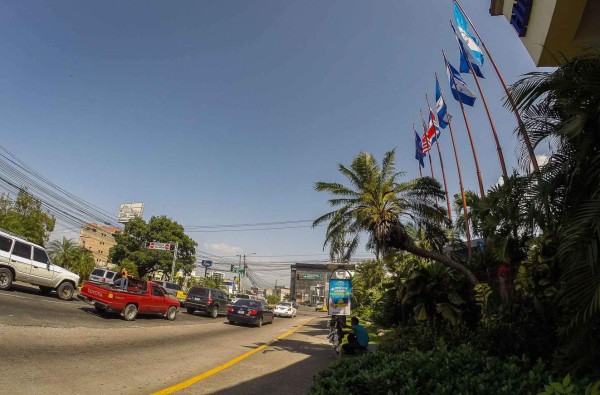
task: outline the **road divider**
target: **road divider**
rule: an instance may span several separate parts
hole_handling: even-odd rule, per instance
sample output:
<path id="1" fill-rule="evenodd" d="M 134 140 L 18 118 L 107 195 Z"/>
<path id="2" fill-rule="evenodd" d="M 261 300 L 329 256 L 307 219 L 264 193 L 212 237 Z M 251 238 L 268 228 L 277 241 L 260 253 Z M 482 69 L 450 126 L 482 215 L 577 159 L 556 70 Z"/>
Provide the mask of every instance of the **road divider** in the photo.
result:
<path id="1" fill-rule="evenodd" d="M 215 374 L 261 351 L 272 345 L 278 341 L 294 333 L 315 319 L 314 317 L 306 322 L 295 327 L 278 336 L 269 342 L 239 356 L 229 361 L 203 373 L 184 381 L 153 393 L 152 395 L 164 395 L 171 394 L 186 388 Z"/>

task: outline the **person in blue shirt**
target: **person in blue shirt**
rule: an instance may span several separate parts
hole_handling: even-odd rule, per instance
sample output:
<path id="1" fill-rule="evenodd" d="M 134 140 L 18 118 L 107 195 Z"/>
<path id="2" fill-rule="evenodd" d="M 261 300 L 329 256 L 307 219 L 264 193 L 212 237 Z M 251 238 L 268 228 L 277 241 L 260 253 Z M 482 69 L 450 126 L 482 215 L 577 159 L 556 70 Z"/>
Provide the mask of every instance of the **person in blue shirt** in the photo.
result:
<path id="1" fill-rule="evenodd" d="M 348 335 L 348 342 L 342 346 L 345 354 L 350 355 L 354 355 L 356 350 L 366 350 L 369 343 L 369 336 L 367 331 L 365 327 L 359 324 L 359 319 L 356 317 L 351 317 L 351 326 L 353 333 L 346 332 Z"/>

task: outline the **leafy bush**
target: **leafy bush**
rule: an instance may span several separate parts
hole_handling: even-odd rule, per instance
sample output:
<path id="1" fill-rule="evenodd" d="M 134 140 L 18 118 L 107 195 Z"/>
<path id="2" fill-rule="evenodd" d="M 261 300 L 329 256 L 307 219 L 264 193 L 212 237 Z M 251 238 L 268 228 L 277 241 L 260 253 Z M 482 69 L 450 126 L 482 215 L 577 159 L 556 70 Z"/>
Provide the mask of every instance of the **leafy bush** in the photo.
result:
<path id="1" fill-rule="evenodd" d="M 482 353 L 466 345 L 450 350 L 441 342 L 435 348 L 425 352 L 414 349 L 400 354 L 374 352 L 361 357 L 343 359 L 331 365 L 315 377 L 310 393 L 314 395 L 327 394 L 502 394 L 537 394 L 550 376 L 541 360 L 530 370 L 524 367 L 522 362 L 515 357 L 502 359 Z"/>
<path id="2" fill-rule="evenodd" d="M 449 324 L 439 325 L 432 328 L 428 328 L 424 325 L 416 324 L 398 328 L 383 337 L 378 346 L 378 350 L 391 353 L 399 353 L 414 349 L 421 351 L 428 351 L 436 348 L 437 342 L 441 340 L 448 348 L 452 349 L 469 341 L 475 334 L 464 325 L 450 326 Z"/>

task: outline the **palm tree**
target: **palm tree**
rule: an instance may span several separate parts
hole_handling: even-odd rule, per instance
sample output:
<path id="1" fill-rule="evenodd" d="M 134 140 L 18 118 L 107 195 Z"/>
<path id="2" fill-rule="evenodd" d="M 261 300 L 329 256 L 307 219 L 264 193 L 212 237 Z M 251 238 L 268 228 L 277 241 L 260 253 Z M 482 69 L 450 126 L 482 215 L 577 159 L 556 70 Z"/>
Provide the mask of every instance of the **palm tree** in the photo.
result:
<path id="1" fill-rule="evenodd" d="M 534 146 L 549 145 L 553 151 L 548 163 L 541 168 L 541 177 L 530 177 L 529 196 L 531 201 L 547 201 L 551 214 L 543 226 L 546 233 L 554 235 L 558 243 L 557 256 L 562 274 L 559 298 L 566 311 L 572 312 L 571 322 L 584 321 L 600 314 L 600 220 L 600 130 L 600 50 L 593 50 L 588 54 L 569 61 L 554 71 L 529 73 L 510 87 L 511 95 L 522 115 L 527 132 Z"/>
<path id="2" fill-rule="evenodd" d="M 339 163 L 338 169 L 351 183 L 351 187 L 335 182 L 316 182 L 315 190 L 329 192 L 335 196 L 328 203 L 336 209 L 323 215 L 314 221 L 313 227 L 328 221 L 324 247 L 331 243 L 341 232 L 350 235 L 352 245 L 358 245 L 361 233 L 366 232 L 369 238 L 366 244 L 367 249 L 374 251 L 377 260 L 392 248 L 402 249 L 424 258 L 436 260 L 465 274 L 473 284 L 477 284 L 478 280 L 467 268 L 439 252 L 426 250 L 417 246 L 408 234 L 406 226 L 413 224 L 428 229 L 441 226 L 444 222 L 447 214 L 445 209 L 433 203 L 435 197 L 443 201 L 445 195 L 440 184 L 432 178 L 424 177 L 406 182 L 399 182 L 398 178 L 404 173 L 394 171 L 395 159 L 395 150 L 391 150 L 384 155 L 381 167 L 370 153 L 362 152 L 353 160 L 349 168 Z"/>
<path id="3" fill-rule="evenodd" d="M 60 241 L 56 240 L 51 241 L 48 246 L 48 250 L 50 257 L 54 263 L 58 265 L 67 269 L 71 269 L 74 264 L 76 256 L 76 252 L 78 248 L 77 244 L 71 239 L 64 238 Z"/>

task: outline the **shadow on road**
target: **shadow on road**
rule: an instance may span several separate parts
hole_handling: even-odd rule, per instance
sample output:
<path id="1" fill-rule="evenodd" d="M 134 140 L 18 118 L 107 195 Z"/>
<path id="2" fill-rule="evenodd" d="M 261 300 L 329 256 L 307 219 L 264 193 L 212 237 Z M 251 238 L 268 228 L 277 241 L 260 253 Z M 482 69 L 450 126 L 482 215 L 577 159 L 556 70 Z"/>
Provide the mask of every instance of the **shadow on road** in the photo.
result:
<path id="1" fill-rule="evenodd" d="M 90 315 L 98 317 L 103 319 L 110 320 L 123 320 L 120 313 L 114 312 L 100 312 L 92 307 L 81 307 L 78 309 Z M 154 320 L 156 319 L 165 320 L 164 315 L 154 314 L 139 314 L 136 318 L 136 320 Z"/>
<path id="2" fill-rule="evenodd" d="M 9 290 L 3 290 L 3 292 L 7 292 L 11 293 L 29 295 L 56 300 L 61 300 L 57 296 L 55 291 L 48 293 L 42 293 L 38 287 L 31 285 L 26 285 L 18 283 L 13 283 Z M 66 303 L 73 302 L 77 302 L 74 294 L 73 300 L 67 301 L 61 301 Z"/>
<path id="3" fill-rule="evenodd" d="M 265 356 L 269 356 L 269 360 L 275 361 L 280 360 L 275 356 L 280 352 L 285 359 L 287 353 L 302 354 L 302 360 L 278 369 L 275 366 L 271 372 L 249 380 L 244 381 L 213 393 L 222 395 L 245 394 L 281 394 L 292 395 L 306 394 L 312 384 L 313 377 L 335 360 L 333 351 L 329 345 L 321 343 L 289 339 L 285 338 L 277 342 L 260 353 Z M 325 335 L 326 331 L 321 329 L 318 334 Z M 256 347 L 262 343 L 255 343 Z M 303 336 L 308 333 L 303 331 Z"/>

